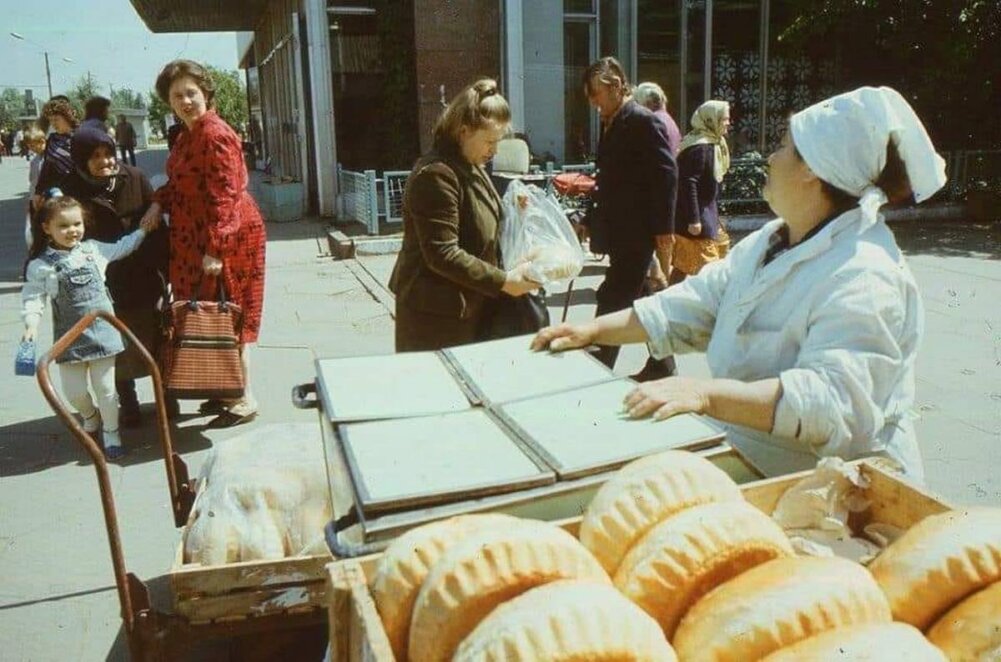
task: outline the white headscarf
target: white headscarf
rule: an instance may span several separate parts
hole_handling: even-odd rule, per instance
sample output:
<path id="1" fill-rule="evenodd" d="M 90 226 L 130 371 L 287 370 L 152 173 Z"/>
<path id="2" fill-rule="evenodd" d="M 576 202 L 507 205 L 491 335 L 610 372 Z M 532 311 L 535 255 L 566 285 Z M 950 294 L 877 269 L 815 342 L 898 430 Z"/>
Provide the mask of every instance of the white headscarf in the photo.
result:
<path id="1" fill-rule="evenodd" d="M 722 128 L 723 117 L 729 116 L 729 102 L 717 100 L 708 100 L 698 107 L 691 117 L 691 124 L 692 128 L 684 137 L 678 149 L 679 154 L 690 147 L 699 144 L 710 144 L 714 146 L 714 176 L 717 182 L 721 182 L 730 166 L 730 156 L 728 146 Z"/>
<path id="2" fill-rule="evenodd" d="M 793 115 L 790 122 L 791 137 L 799 153 L 815 175 L 837 188 L 860 198 L 859 205 L 862 210 L 861 233 L 877 222 L 879 208 L 888 202 L 887 194 L 875 185 L 886 164 L 886 150 L 888 141 L 892 140 L 904 165 L 916 202 L 921 203 L 939 190 L 946 182 L 944 160 L 936 153 L 925 128 L 908 103 L 899 93 L 888 87 L 864 87 L 827 99 Z"/>

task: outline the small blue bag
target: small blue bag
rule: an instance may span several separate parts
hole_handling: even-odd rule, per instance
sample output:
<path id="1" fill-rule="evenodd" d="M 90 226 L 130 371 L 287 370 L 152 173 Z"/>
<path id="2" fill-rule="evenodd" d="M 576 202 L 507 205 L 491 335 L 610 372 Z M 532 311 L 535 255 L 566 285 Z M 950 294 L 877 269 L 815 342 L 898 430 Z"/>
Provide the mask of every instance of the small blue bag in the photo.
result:
<path id="1" fill-rule="evenodd" d="M 36 354 L 34 341 L 26 340 L 19 344 L 15 362 L 15 375 L 22 376 L 31 376 L 35 375 L 36 363 Z"/>

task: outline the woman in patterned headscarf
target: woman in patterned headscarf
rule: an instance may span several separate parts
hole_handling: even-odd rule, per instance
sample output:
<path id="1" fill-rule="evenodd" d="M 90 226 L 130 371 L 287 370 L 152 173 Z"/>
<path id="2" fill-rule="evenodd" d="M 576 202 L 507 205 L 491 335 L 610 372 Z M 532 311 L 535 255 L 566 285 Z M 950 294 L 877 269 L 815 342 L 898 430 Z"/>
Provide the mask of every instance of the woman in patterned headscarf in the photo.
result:
<path id="1" fill-rule="evenodd" d="M 711 100 L 704 103 L 696 110 L 691 119 L 692 129 L 681 142 L 678 157 L 679 180 L 675 219 L 675 236 L 674 255 L 669 282 L 673 284 L 699 272 L 704 265 L 724 257 L 729 247 L 729 238 L 719 218 L 717 203 L 721 183 L 730 165 L 730 157 L 726 137 L 730 124 L 730 106 L 726 101 Z"/>

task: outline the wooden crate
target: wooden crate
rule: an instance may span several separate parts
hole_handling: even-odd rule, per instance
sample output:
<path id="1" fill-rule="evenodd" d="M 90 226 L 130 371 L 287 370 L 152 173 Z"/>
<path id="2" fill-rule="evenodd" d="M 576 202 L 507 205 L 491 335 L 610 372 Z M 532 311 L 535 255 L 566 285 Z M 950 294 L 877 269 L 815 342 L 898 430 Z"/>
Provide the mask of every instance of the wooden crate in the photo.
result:
<path id="1" fill-rule="evenodd" d="M 368 587 L 368 583 L 380 555 L 375 554 L 355 559 L 334 561 L 326 565 L 331 659 L 348 662 L 394 662 L 392 651 Z M 851 524 L 857 530 L 871 522 L 881 522 L 905 529 L 909 528 L 927 516 L 943 512 L 951 508 L 942 498 L 884 469 L 876 462 L 863 460 L 859 462 L 863 474 L 870 482 L 864 493 L 871 504 L 866 511 L 853 516 Z M 745 484 L 740 487 L 747 501 L 767 514 L 771 514 L 780 497 L 793 485 L 813 472 L 808 471 Z M 556 523 L 572 534 L 577 535 L 582 518 L 578 517 Z"/>
<path id="2" fill-rule="evenodd" d="M 325 566 L 334 559 L 330 554 L 262 561 L 249 561 L 216 566 L 183 563 L 183 543 L 178 548 L 174 565 L 168 573 L 173 596 L 173 612 L 185 617 L 194 624 L 216 621 L 269 616 L 327 608 Z"/>

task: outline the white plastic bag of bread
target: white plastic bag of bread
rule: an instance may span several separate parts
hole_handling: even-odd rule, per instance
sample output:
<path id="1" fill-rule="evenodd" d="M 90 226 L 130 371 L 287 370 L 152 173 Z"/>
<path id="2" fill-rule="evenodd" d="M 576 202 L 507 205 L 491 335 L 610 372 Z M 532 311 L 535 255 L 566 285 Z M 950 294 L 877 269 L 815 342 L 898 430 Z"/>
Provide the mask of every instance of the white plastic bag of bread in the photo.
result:
<path id="1" fill-rule="evenodd" d="M 908 662 L 947 662 L 947 658 L 940 649 L 930 643 L 919 630 L 907 624 L 894 622 L 855 626 L 831 630 L 807 639 L 765 657 L 761 662 L 886 662 L 892 660 L 900 660 Z"/>
<path id="2" fill-rule="evenodd" d="M 625 555 L 644 534 L 661 521 L 687 508 L 706 503 L 726 501 L 742 501 L 743 497 L 736 483 L 723 471 L 701 456 L 686 451 L 665 451 L 630 463 L 621 469 L 599 489 L 586 511 L 580 526 L 580 540 L 595 556 L 610 575 L 614 575 Z"/>
<path id="3" fill-rule="evenodd" d="M 610 660 L 644 662 L 671 662 L 677 659 L 673 650 L 656 622 L 608 584 L 569 580 L 553 582 L 530 590 L 496 608 L 463 641 L 453 658 L 454 662 L 502 662 L 525 661 L 569 662 Z"/>
<path id="4" fill-rule="evenodd" d="M 927 632 L 928 639 L 945 652 L 948 658 L 955 662 L 1001 662 L 1001 582 L 996 582 L 988 587 L 968 597 L 941 617 Z"/>
<path id="5" fill-rule="evenodd" d="M 614 577 L 615 586 L 626 596 L 655 618 L 668 638 L 673 637 L 678 622 L 695 602 L 715 587 L 766 561 L 794 555 L 793 548 L 783 530 L 767 516 L 753 506 L 743 501 L 725 501 L 695 506 L 673 515 L 658 524 L 639 540 L 626 555 Z"/>
<path id="6" fill-rule="evenodd" d="M 955 510 L 927 517 L 911 528 L 871 563 L 868 567 L 888 598 L 895 620 L 909 623 L 925 631 L 949 609 L 976 592 L 1001 579 L 1001 508 L 976 507 L 963 510 Z"/>
<path id="7" fill-rule="evenodd" d="M 571 225 L 554 195 L 536 187 L 514 179 L 509 185 L 503 198 L 504 213 L 498 239 L 503 266 L 506 270 L 527 262 L 526 273 L 531 279 L 548 287 L 566 287 L 582 270 L 584 262 L 584 253 Z"/>
<path id="8" fill-rule="evenodd" d="M 325 465 L 317 438 L 309 435 L 278 438 L 279 443 L 263 446 L 258 438 L 238 438 L 216 444 L 202 468 L 199 480 L 199 490 L 183 540 L 184 561 L 208 566 L 252 560 L 269 560 L 322 553 L 326 550 L 323 529 L 331 517 Z"/>
<path id="9" fill-rule="evenodd" d="M 406 660 L 412 611 L 421 587 L 431 569 L 449 548 L 465 537 L 479 530 L 488 530 L 492 527 L 502 530 L 517 524 L 519 520 L 511 516 L 499 514 L 476 514 L 455 517 L 412 529 L 392 542 L 380 558 L 370 583 L 372 595 L 397 661 Z"/>
<path id="10" fill-rule="evenodd" d="M 421 588 L 413 608 L 408 647 L 409 662 L 444 662 L 451 659 L 460 643 L 494 608 L 534 587 L 562 579 L 580 579 L 610 584 L 610 579 L 596 560 L 572 535 L 554 525 L 532 520 L 520 520 L 516 525 L 474 532 L 450 547 L 432 568 Z"/>
<path id="11" fill-rule="evenodd" d="M 680 659 L 689 662 L 756 660 L 808 638 L 836 628 L 891 621 L 890 608 L 882 591 L 864 567 L 846 559 L 793 557 L 776 559 L 757 566 L 718 587 L 706 595 L 690 609 L 679 624 L 672 643 Z"/>

